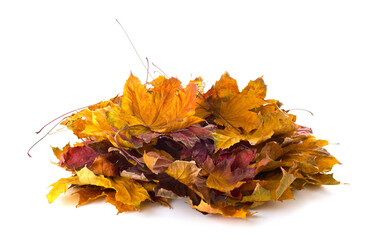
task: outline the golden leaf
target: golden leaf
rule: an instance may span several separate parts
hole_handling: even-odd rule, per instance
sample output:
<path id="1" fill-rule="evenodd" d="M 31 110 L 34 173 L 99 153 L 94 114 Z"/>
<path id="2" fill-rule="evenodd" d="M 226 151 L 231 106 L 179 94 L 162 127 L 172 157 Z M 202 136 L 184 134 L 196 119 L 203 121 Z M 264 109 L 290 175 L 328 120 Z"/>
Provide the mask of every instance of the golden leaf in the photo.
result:
<path id="1" fill-rule="evenodd" d="M 127 118 L 128 126 L 140 125 L 145 127 L 154 132 L 169 132 L 185 128 L 196 123 L 203 121 L 202 119 L 194 116 L 195 110 L 195 100 L 198 88 L 196 84 L 192 83 L 188 84 L 186 88 L 182 88 L 179 80 L 174 78 L 167 79 L 161 77 L 159 83 L 151 89 L 147 89 L 145 85 L 141 84 L 138 78 L 131 75 L 127 81 L 124 88 L 124 92 L 121 105 L 121 115 L 128 116 Z"/>
<path id="2" fill-rule="evenodd" d="M 245 220 L 247 215 L 252 215 L 249 211 L 244 208 L 240 207 L 230 206 L 225 205 L 225 203 L 221 202 L 217 202 L 217 204 L 211 205 L 207 203 L 202 200 L 198 206 L 191 205 L 192 208 L 202 212 L 204 213 L 219 214 L 220 214 L 225 217 L 230 217 L 241 218 Z"/>
<path id="3" fill-rule="evenodd" d="M 172 163 L 171 163 L 167 170 L 164 172 L 166 173 L 175 179 L 184 184 L 188 186 L 192 186 L 194 184 L 201 169 L 197 167 L 195 162 L 193 161 L 187 162 L 189 161 L 182 161 L 178 160 Z"/>
<path id="4" fill-rule="evenodd" d="M 77 184 L 79 183 L 78 178 L 78 176 L 72 176 L 68 178 L 62 178 L 60 179 L 56 182 L 50 185 L 52 188 L 48 194 L 47 195 L 48 202 L 51 203 L 63 193 L 65 193 L 70 185 L 73 184 Z"/>
<path id="5" fill-rule="evenodd" d="M 216 131 L 213 135 L 216 150 L 221 149 L 226 149 L 239 142 L 242 140 L 245 140 L 245 136 L 243 136 L 235 132 L 230 130 L 227 128 L 228 129 L 220 130 L 216 130 Z"/>
<path id="6" fill-rule="evenodd" d="M 261 99 L 253 97 L 254 98 L 247 98 L 240 94 L 232 96 L 228 101 L 220 101 L 218 108 L 215 109 L 214 114 L 216 116 L 215 121 L 216 123 L 226 127 L 230 127 L 229 126 L 237 128 L 241 128 L 241 131 L 247 132 L 247 133 L 254 129 L 255 129 L 259 126 L 260 122 L 259 118 L 255 112 L 249 110 L 256 107 L 259 107 L 263 102 Z"/>
<path id="7" fill-rule="evenodd" d="M 67 152 L 70 147 L 70 143 L 66 144 L 63 148 L 64 149 L 61 149 L 57 147 L 52 147 L 52 148 L 54 155 L 58 158 L 56 159 L 60 159 L 60 157 L 63 153 Z"/>
<path id="8" fill-rule="evenodd" d="M 296 178 L 293 174 L 287 172 L 282 168 L 281 167 L 282 173 L 282 177 L 280 181 L 279 186 L 274 190 L 276 191 L 271 191 L 271 193 L 273 200 L 278 200 L 289 187 Z"/>
<path id="9" fill-rule="evenodd" d="M 264 99 L 266 97 L 267 87 L 265 84 L 262 76 L 253 81 L 249 81 L 248 85 L 242 90 L 242 94 L 249 97 L 254 96 L 255 96 L 258 98 Z"/>
<path id="10" fill-rule="evenodd" d="M 257 184 L 252 194 L 251 195 L 247 195 L 242 197 L 241 202 L 263 202 L 271 200 L 271 195 L 270 191 L 264 188 L 258 183 Z"/>
<path id="11" fill-rule="evenodd" d="M 82 186 L 77 189 L 73 194 L 78 194 L 79 196 L 79 200 L 77 206 L 77 207 L 80 206 L 87 204 L 89 202 L 104 196 L 107 194 L 105 192 L 110 190 L 105 190 L 107 189 L 95 186 L 93 186 L 85 185 L 87 186 Z M 111 190 L 110 191 L 115 191 L 113 190 L 109 189 Z"/>
<path id="12" fill-rule="evenodd" d="M 107 178 L 102 175 L 96 175 L 86 167 L 77 172 L 77 175 L 69 178 L 64 178 L 51 185 L 53 187 L 47 196 L 50 203 L 54 201 L 60 194 L 65 192 L 70 184 L 79 185 L 92 185 L 107 188 L 111 188 L 117 191 L 115 196 L 116 200 L 124 204 L 128 204 L 132 205 L 137 206 L 143 201 L 150 198 L 147 191 L 142 186 L 142 185 L 127 178 L 121 177 Z"/>
<path id="13" fill-rule="evenodd" d="M 122 202 L 117 201 L 115 197 L 116 193 L 116 191 L 112 189 L 107 189 L 99 187 L 91 186 L 86 185 L 88 186 L 83 186 L 79 188 L 76 192 L 79 196 L 79 201 L 77 205 L 78 206 L 80 206 L 101 197 L 106 197 L 105 202 L 109 203 L 115 206 L 118 211 L 118 214 L 124 212 L 137 210 L 137 207 L 132 205 L 127 204 L 123 204 Z"/>
<path id="14" fill-rule="evenodd" d="M 235 79 L 231 78 L 228 72 L 226 72 L 221 76 L 220 80 L 215 83 L 214 90 L 217 96 L 217 97 L 222 98 L 228 100 L 235 94 L 239 93 L 237 82 Z"/>

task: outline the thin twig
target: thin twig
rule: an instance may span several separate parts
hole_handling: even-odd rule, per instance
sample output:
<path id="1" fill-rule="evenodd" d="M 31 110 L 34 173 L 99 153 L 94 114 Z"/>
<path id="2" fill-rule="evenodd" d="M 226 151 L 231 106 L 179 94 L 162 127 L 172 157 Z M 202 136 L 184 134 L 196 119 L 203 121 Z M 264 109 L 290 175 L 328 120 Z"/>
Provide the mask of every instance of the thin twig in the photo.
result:
<path id="1" fill-rule="evenodd" d="M 122 25 L 118 20 L 117 18 L 116 20 L 117 22 L 123 30 L 132 46 L 136 54 L 140 60 L 142 64 L 147 71 L 150 77 L 153 79 L 152 75 L 148 72 L 148 68 L 144 63 L 138 52 L 133 43 L 128 34 Z"/>
<path id="2" fill-rule="evenodd" d="M 56 124 L 42 137 L 36 142 L 31 146 L 27 152 L 27 155 L 30 157 L 32 157 L 30 154 L 31 149 L 35 146 L 41 141 L 48 135 L 49 135 L 50 132 L 64 120 L 64 118 L 61 120 Z"/>
<path id="3" fill-rule="evenodd" d="M 38 131 L 35 133 L 38 134 L 47 126 L 58 119 L 67 115 L 75 111 L 76 111 L 87 108 L 90 106 L 91 106 L 93 105 L 89 105 L 87 106 L 75 109 L 64 114 L 63 114 L 56 118 L 52 120 L 45 125 Z"/>
<path id="4" fill-rule="evenodd" d="M 146 56 L 147 66 L 147 70 L 146 81 L 145 85 L 149 84 L 148 83 L 149 69 L 149 61 L 147 57 Z"/>
<path id="5" fill-rule="evenodd" d="M 288 109 L 288 111 L 298 110 L 305 111 L 309 113 L 313 116 L 314 116 L 313 112 L 310 111 L 302 108 L 294 108 L 292 109 Z"/>
<path id="6" fill-rule="evenodd" d="M 159 69 L 160 72 L 164 74 L 168 79 L 169 77 L 168 76 L 163 70 L 153 63 L 151 64 L 158 69 Z"/>

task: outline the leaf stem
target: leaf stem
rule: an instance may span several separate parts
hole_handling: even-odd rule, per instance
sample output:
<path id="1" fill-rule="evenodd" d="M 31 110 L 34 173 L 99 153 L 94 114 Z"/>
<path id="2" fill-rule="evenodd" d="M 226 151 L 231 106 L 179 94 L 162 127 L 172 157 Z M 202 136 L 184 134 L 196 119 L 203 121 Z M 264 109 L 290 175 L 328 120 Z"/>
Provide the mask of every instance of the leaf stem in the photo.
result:
<path id="1" fill-rule="evenodd" d="M 168 78 L 170 78 L 168 76 L 163 70 L 153 63 L 151 64 L 155 67 Z"/>
<path id="2" fill-rule="evenodd" d="M 120 26 L 124 32 L 133 48 L 136 54 L 140 60 L 142 64 L 147 71 L 150 77 L 153 79 L 152 75 L 149 73 L 148 68 L 144 63 L 138 52 L 133 43 L 128 34 L 122 25 L 118 20 L 119 19 L 115 19 L 116 21 Z"/>

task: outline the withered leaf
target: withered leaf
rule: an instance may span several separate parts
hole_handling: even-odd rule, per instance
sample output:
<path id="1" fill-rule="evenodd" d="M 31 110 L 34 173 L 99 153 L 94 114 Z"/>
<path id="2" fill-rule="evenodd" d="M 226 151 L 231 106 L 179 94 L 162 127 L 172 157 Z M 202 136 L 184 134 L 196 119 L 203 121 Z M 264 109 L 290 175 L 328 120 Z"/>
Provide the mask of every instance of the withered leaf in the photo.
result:
<path id="1" fill-rule="evenodd" d="M 212 214 L 220 214 L 225 217 L 232 217 L 241 218 L 245 220 L 247 215 L 252 215 L 249 211 L 244 208 L 240 207 L 231 206 L 227 206 L 223 203 L 219 202 L 215 205 L 211 205 L 203 201 L 202 200 L 198 206 L 191 206 L 192 208 L 197 210 L 205 214 L 211 213 Z"/>
<path id="2" fill-rule="evenodd" d="M 144 161 L 146 165 L 152 172 L 156 174 L 164 172 L 165 170 L 169 168 L 169 167 L 173 161 L 173 160 L 168 157 L 162 156 L 159 153 L 155 152 L 147 152 L 149 153 L 144 153 L 143 158 Z M 162 151 L 161 154 L 163 153 Z"/>
<path id="3" fill-rule="evenodd" d="M 116 166 L 116 164 L 114 164 L 109 161 L 104 157 L 102 156 L 96 157 L 93 163 L 89 168 L 94 174 L 99 175 L 103 175 L 109 177 L 119 176 L 120 175 L 119 170 Z"/>
<path id="4" fill-rule="evenodd" d="M 193 148 L 197 142 L 198 142 L 202 139 L 204 140 L 208 139 L 212 139 L 212 133 L 214 129 L 214 125 L 208 125 L 204 127 L 202 127 L 198 124 L 196 124 L 184 129 L 173 132 L 170 134 L 172 137 L 174 141 L 183 143 L 187 148 Z"/>
<path id="5" fill-rule="evenodd" d="M 65 153 L 69 150 L 70 146 L 70 143 L 67 144 L 61 149 L 57 147 L 52 147 L 53 152 L 57 159 L 60 159 L 60 156 L 64 153 Z"/>
<path id="6" fill-rule="evenodd" d="M 116 190 L 116 194 L 115 196 L 116 200 L 125 204 L 138 205 L 143 201 L 150 198 L 146 190 L 138 183 L 124 177 L 108 178 L 101 175 L 96 175 L 86 167 L 85 167 L 75 173 L 78 175 L 67 178 L 63 178 L 51 185 L 53 187 L 47 196 L 49 200 L 49 202 L 53 202 L 60 194 L 65 192 L 71 184 L 76 185 L 92 185 L 106 188 L 110 188 Z"/>
<path id="7" fill-rule="evenodd" d="M 124 90 L 121 106 L 122 110 L 121 114 L 127 119 L 128 125 L 140 125 L 146 127 L 150 130 L 156 132 L 170 132 L 186 128 L 192 125 L 203 121 L 202 119 L 194 116 L 195 110 L 195 100 L 198 88 L 194 83 L 188 84 L 186 88 L 182 88 L 180 80 L 173 78 L 168 79 L 160 77 L 161 81 L 151 89 L 147 89 L 146 86 L 140 83 L 139 79 L 131 75 L 127 81 Z"/>
<path id="8" fill-rule="evenodd" d="M 201 169 L 197 167 L 195 162 L 193 161 L 187 162 L 189 161 L 182 161 L 178 160 L 171 163 L 165 172 L 166 173 L 178 181 L 188 186 L 192 186 L 196 181 L 199 173 Z"/>
<path id="9" fill-rule="evenodd" d="M 272 197 L 274 200 L 278 200 L 282 195 L 289 187 L 296 178 L 293 174 L 287 172 L 282 168 L 281 167 L 282 173 L 282 177 L 280 181 L 279 186 L 274 190 L 276 191 L 271 191 Z"/>
<path id="10" fill-rule="evenodd" d="M 91 166 L 94 161 L 99 155 L 99 154 L 92 149 L 86 146 L 78 146 L 76 147 L 72 147 L 68 148 L 68 150 L 60 154 L 59 163 L 60 166 L 72 170 L 78 170 L 84 167 L 85 166 Z"/>

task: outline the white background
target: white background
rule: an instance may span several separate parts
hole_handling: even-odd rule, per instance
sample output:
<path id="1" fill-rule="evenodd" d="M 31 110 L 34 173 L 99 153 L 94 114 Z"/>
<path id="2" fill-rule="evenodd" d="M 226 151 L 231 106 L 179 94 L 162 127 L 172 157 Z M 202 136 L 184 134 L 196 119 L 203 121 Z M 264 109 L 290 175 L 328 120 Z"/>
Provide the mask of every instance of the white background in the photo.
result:
<path id="1" fill-rule="evenodd" d="M 0 34 L 1 162 L 0 233 L 1 239 L 235 239 L 337 239 L 356 236 L 360 239 L 366 237 L 367 195 L 367 96 L 368 64 L 367 1 L 201 1 L 36 1 L 0 0 Z M 27 149 L 40 138 L 34 132 L 55 117 L 71 110 L 113 97 L 120 92 L 131 71 L 144 81 L 146 72 L 115 18 L 123 24 L 143 59 L 147 57 L 169 75 L 178 77 L 184 82 L 201 75 L 208 84 L 207 88 L 226 71 L 244 87 L 248 81 L 263 75 L 268 87 L 268 98 L 276 98 L 285 104 L 285 109 L 302 108 L 312 111 L 315 117 L 304 111 L 294 111 L 298 116 L 298 123 L 313 127 L 315 136 L 337 144 L 328 146 L 328 150 L 344 164 L 333 169 L 336 178 L 347 185 L 311 188 L 295 193 L 295 200 L 268 204 L 255 210 L 259 213 L 246 220 L 203 215 L 193 210 L 183 200 L 173 201 L 173 210 L 156 205 L 146 206 L 141 212 L 117 214 L 115 208 L 100 201 L 75 209 L 77 196 L 62 196 L 52 204 L 48 204 L 46 196 L 50 184 L 70 174 L 49 162 L 54 160 L 50 146 L 62 146 L 73 138 L 69 133 L 58 133 L 49 136 L 31 151 L 32 159 L 26 155 Z"/>

